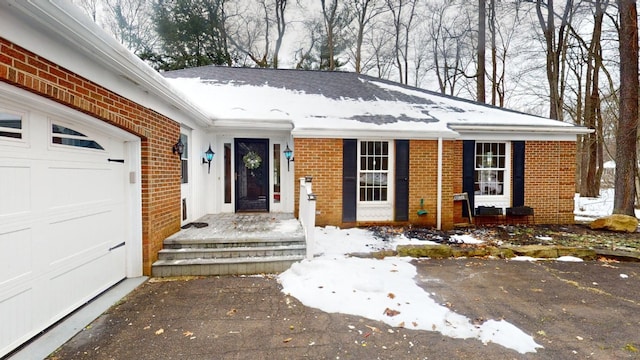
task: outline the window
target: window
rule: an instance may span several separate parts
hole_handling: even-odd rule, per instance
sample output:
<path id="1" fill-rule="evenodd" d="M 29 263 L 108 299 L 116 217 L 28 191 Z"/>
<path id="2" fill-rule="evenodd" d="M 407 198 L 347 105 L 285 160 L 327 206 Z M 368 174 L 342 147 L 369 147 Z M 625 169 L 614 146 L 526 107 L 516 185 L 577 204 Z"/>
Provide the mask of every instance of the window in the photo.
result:
<path id="1" fill-rule="evenodd" d="M 17 139 L 22 139 L 22 116 L 14 114 L 6 113 L 0 111 L 0 137 L 12 138 Z"/>
<path id="2" fill-rule="evenodd" d="M 505 187 L 505 177 L 507 162 L 506 143 L 489 143 L 477 142 L 475 152 L 475 195 L 504 195 Z"/>
<path id="3" fill-rule="evenodd" d="M 100 150 L 105 150 L 102 146 L 82 133 L 64 126 L 56 124 L 52 124 L 52 143 L 61 145 L 84 148 Z"/>
<path id="4" fill-rule="evenodd" d="M 224 200 L 225 204 L 231 204 L 232 176 L 232 171 L 231 152 L 232 148 L 231 147 L 231 143 L 224 143 L 224 175 L 225 173 L 224 180 Z"/>
<path id="5" fill-rule="evenodd" d="M 281 146 L 280 144 L 273 144 L 273 157 L 274 161 L 273 166 L 273 189 L 274 203 L 280 203 L 281 198 L 280 181 L 280 159 L 281 154 L 280 150 Z"/>
<path id="6" fill-rule="evenodd" d="M 188 150 L 189 148 L 188 143 L 188 139 L 187 135 L 183 134 L 180 134 L 180 139 L 183 144 L 184 144 L 184 148 L 183 152 L 181 156 L 181 183 L 184 184 L 188 183 Z"/>
<path id="7" fill-rule="evenodd" d="M 387 201 L 388 195 L 388 184 L 387 180 L 389 173 L 389 143 L 385 141 L 360 141 L 359 170 L 359 200 L 362 202 L 380 202 Z"/>

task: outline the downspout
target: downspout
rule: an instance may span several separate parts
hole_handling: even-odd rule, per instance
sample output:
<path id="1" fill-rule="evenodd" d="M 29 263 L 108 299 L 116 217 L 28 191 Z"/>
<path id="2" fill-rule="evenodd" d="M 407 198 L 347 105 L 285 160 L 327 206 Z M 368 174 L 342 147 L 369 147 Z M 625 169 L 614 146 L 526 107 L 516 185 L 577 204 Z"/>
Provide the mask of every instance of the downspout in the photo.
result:
<path id="1" fill-rule="evenodd" d="M 443 138 L 438 136 L 438 149 L 437 172 L 437 218 L 436 229 L 441 231 L 442 225 L 442 178 L 443 176 L 442 172 L 443 165 L 442 167 L 443 161 Z"/>

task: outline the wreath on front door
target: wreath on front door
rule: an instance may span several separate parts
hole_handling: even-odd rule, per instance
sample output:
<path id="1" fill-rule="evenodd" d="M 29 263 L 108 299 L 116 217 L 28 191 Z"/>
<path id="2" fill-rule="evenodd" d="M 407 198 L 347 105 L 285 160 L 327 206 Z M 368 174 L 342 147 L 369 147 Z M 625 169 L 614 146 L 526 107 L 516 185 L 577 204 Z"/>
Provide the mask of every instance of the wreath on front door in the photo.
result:
<path id="1" fill-rule="evenodd" d="M 243 157 L 243 161 L 245 165 L 245 167 L 251 170 L 257 169 L 261 164 L 262 160 L 260 156 L 254 151 L 250 151 Z"/>

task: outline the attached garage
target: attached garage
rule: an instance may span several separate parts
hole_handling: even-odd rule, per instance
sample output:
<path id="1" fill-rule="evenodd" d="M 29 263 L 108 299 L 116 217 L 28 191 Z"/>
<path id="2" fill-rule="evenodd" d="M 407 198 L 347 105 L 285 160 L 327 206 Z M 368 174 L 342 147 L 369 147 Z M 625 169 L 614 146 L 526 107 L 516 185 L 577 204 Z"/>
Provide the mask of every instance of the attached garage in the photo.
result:
<path id="1" fill-rule="evenodd" d="M 136 166 L 139 162 L 139 139 L 121 130 L 83 114 L 8 85 L 0 84 L 0 250 L 0 357 L 127 276 L 139 275 L 142 267 L 141 238 L 136 214 L 140 213 L 140 194 Z"/>

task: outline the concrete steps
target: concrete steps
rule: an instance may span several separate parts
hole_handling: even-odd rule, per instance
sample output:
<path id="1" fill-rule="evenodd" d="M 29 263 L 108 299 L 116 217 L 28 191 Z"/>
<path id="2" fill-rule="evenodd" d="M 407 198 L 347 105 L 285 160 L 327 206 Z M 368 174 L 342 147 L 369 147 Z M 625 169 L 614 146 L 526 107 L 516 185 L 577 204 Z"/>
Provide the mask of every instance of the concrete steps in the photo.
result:
<path id="1" fill-rule="evenodd" d="M 152 276 L 158 277 L 181 276 L 236 275 L 243 275 L 267 273 L 279 273 L 289 268 L 292 264 L 305 258 L 306 252 L 305 240 L 303 236 L 290 236 L 282 239 L 273 238 L 249 239 L 180 239 L 170 238 L 165 240 L 164 249 L 159 252 L 159 259 L 152 266 Z"/>

